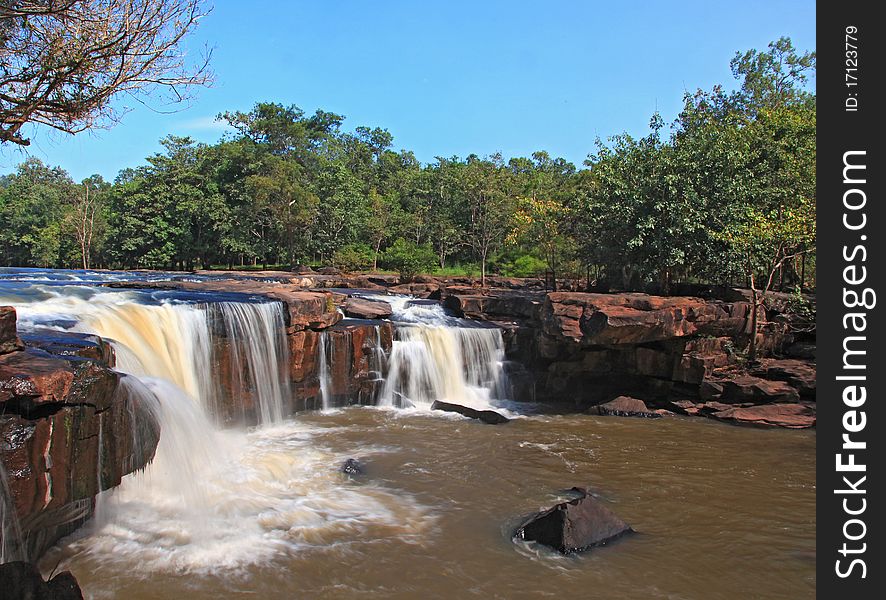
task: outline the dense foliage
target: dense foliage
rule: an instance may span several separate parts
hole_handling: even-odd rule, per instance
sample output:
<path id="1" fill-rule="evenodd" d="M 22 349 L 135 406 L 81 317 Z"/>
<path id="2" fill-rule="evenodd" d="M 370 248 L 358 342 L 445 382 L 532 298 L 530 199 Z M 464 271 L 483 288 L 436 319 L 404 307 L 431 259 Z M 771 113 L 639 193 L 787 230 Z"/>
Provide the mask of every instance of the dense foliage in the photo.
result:
<path id="1" fill-rule="evenodd" d="M 320 110 L 310 116 L 295 106 L 259 102 L 250 112 L 230 112 L 219 115 L 234 131 L 212 146 L 173 136 L 163 139 L 164 152 L 147 158 L 145 165 L 121 172 L 112 185 L 95 176 L 77 185 L 61 170 L 30 159 L 0 181 L 0 265 L 190 269 L 260 265 L 332 264 L 348 270 L 391 269 L 407 274 L 456 268 L 476 274 L 539 275 L 584 279 L 598 286 L 635 289 L 652 284 L 665 290 L 678 281 L 751 284 L 764 291 L 775 285 L 814 284 L 815 200 L 815 97 L 805 90 L 806 75 L 815 69 L 815 54 L 800 55 L 784 37 L 765 50 L 736 54 L 731 66 L 740 86 L 730 93 L 719 87 L 686 95 L 682 112 L 669 130 L 659 115 L 652 115 L 649 135 L 638 140 L 626 134 L 600 141 L 582 168 L 543 152 L 505 161 L 500 155 L 441 158 L 422 165 L 409 150 L 394 151 L 392 136 L 385 129 L 364 127 L 345 132 L 342 116 Z"/>

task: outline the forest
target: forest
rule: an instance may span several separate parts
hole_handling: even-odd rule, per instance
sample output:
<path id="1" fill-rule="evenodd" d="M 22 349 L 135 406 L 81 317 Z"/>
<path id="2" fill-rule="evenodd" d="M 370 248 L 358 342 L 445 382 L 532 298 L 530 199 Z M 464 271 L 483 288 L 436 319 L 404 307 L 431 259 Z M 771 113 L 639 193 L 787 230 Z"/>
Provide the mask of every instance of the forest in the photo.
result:
<path id="1" fill-rule="evenodd" d="M 309 115 L 295 105 L 261 101 L 247 112 L 233 111 L 217 115 L 232 130 L 213 145 L 171 135 L 162 139 L 163 152 L 146 158 L 143 165 L 121 171 L 112 183 L 96 175 L 77 183 L 63 170 L 31 157 L 0 179 L 0 266 L 193 270 L 331 265 L 349 271 L 387 269 L 408 277 L 420 273 L 525 276 L 573 279 L 598 288 L 639 289 L 653 285 L 666 292 L 676 281 L 744 285 L 762 289 L 812 289 L 815 285 L 816 106 L 806 84 L 815 71 L 815 53 L 797 51 L 786 37 L 761 50 L 739 51 L 729 63 L 736 82 L 686 94 L 678 118 L 668 125 L 658 113 L 651 115 L 648 134 L 638 139 L 625 133 L 589 142 L 590 154 L 580 167 L 540 150 L 527 157 L 505 159 L 500 155 L 438 158 L 424 165 L 408 150 L 395 150 L 393 135 L 381 127 L 344 128 L 344 116 L 321 110 Z"/>

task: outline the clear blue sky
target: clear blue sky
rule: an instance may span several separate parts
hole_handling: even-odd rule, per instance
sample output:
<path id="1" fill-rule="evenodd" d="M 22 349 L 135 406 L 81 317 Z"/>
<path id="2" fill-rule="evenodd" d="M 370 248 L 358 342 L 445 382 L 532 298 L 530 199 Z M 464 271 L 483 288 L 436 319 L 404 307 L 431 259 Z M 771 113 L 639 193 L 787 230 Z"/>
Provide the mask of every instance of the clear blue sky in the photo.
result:
<path id="1" fill-rule="evenodd" d="M 205 142 L 216 142 L 224 131 L 212 118 L 224 110 L 249 110 L 256 101 L 296 104 L 310 114 L 318 108 L 346 115 L 345 130 L 361 125 L 385 127 L 393 134 L 395 147 L 410 149 L 425 163 L 437 156 L 502 153 L 508 158 L 543 149 L 581 165 L 597 138 L 624 132 L 643 135 L 656 107 L 668 123 L 680 112 L 683 91 L 734 83 L 728 65 L 735 51 L 764 47 L 782 35 L 790 36 L 799 50 L 815 49 L 815 2 L 808 0 L 724 1 L 500 1 L 312 0 L 216 0 L 213 13 L 205 19 L 187 45 L 195 52 L 206 43 L 214 48 L 215 85 L 201 91 L 189 108 L 172 114 L 156 113 L 138 104 L 115 128 L 73 136 L 34 130 L 30 149 L 0 148 L 0 174 L 9 172 L 28 155 L 67 169 L 77 181 L 95 172 L 111 180 L 122 168 L 142 165 L 145 157 L 160 150 L 158 140 L 166 134 L 188 135 Z"/>

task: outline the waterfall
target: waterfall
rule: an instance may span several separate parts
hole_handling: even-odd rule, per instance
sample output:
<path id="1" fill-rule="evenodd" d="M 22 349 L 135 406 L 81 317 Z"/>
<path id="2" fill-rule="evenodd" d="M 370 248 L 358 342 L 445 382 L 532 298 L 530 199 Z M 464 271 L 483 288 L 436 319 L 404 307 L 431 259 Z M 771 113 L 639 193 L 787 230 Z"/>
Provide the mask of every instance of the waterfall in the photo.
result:
<path id="1" fill-rule="evenodd" d="M 331 387 L 331 378 L 329 368 L 330 339 L 327 331 L 320 332 L 318 348 L 319 355 L 318 360 L 318 374 L 322 403 L 322 410 L 327 411 L 333 408 L 334 400 L 333 402 Z"/>
<path id="2" fill-rule="evenodd" d="M 387 298 L 394 311 L 392 319 L 398 323 L 391 353 L 387 361 L 387 376 L 379 396 L 379 405 L 388 406 L 428 408 L 436 400 L 456 403 L 479 409 L 494 407 L 494 401 L 505 399 L 509 394 L 503 366 L 505 358 L 503 338 L 499 329 L 471 326 L 466 321 L 447 315 L 441 305 L 416 302 L 409 298 Z"/>
<path id="3" fill-rule="evenodd" d="M 220 318 L 225 327 L 227 340 L 230 346 L 230 362 L 234 379 L 234 396 L 240 396 L 249 391 L 254 394 L 261 424 L 281 423 L 283 416 L 283 399 L 292 398 L 287 370 L 289 355 L 288 346 L 285 336 L 285 326 L 281 305 L 277 303 L 247 303 L 221 302 L 208 305 L 210 312 Z"/>

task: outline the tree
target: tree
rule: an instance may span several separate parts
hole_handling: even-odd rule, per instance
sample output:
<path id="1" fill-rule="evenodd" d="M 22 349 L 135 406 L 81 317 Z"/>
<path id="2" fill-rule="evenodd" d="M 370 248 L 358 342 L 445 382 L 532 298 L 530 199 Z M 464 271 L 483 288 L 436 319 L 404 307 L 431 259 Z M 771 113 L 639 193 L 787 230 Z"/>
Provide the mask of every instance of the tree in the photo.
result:
<path id="1" fill-rule="evenodd" d="M 64 219 L 65 204 L 72 194 L 73 183 L 64 169 L 47 167 L 39 159 L 31 158 L 18 166 L 17 172 L 4 178 L 0 195 L 0 263 L 13 266 L 57 267 L 61 261 L 62 235 L 60 226 Z"/>
<path id="2" fill-rule="evenodd" d="M 467 203 L 469 230 L 469 242 L 481 264 L 481 286 L 485 287 L 486 277 L 486 265 L 491 253 L 501 246 L 511 228 L 511 221 L 513 213 L 513 202 L 507 174 L 501 163 L 500 156 L 494 156 L 487 160 L 481 160 L 475 157 L 470 157 L 462 175 L 462 190 Z"/>
<path id="3" fill-rule="evenodd" d="M 141 100 L 157 90 L 166 100 L 176 103 L 185 100 L 194 86 L 206 85 L 210 81 L 209 52 L 195 65 L 189 65 L 182 47 L 185 38 L 208 12 L 202 0 L 6 0 L 0 4 L 0 142 L 26 146 L 30 142 L 21 129 L 28 124 L 38 124 L 71 134 L 117 122 L 124 110 L 114 106 L 113 100 L 123 94 Z"/>
<path id="4" fill-rule="evenodd" d="M 72 224 L 76 241 L 78 245 L 83 269 L 89 269 L 97 229 L 100 225 L 101 215 L 100 207 L 101 195 L 107 186 L 101 176 L 95 175 L 83 181 L 81 185 L 76 187 L 73 191 L 71 211 L 69 218 Z"/>

